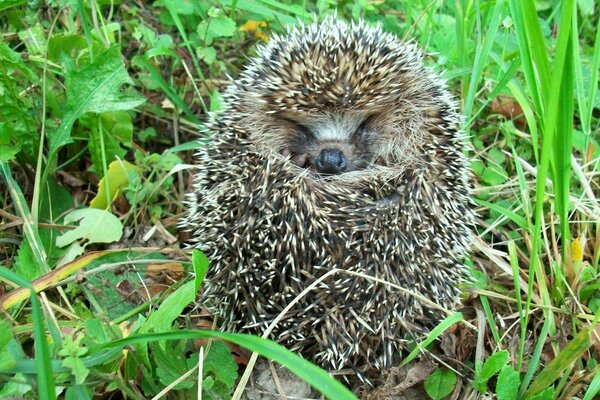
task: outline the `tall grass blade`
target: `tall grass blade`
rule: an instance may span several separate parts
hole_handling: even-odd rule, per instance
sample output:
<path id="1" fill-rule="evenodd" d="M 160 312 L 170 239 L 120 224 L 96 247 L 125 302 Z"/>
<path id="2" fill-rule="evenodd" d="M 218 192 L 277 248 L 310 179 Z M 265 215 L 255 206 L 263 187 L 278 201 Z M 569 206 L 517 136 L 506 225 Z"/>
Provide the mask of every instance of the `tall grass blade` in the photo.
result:
<path id="1" fill-rule="evenodd" d="M 38 394 L 40 400 L 51 400 L 56 399 L 56 391 L 49 349 L 46 339 L 44 319 L 40 303 L 32 286 L 29 282 L 10 270 L 0 267 L 0 277 L 1 277 L 29 290 L 31 305 L 32 321 L 34 328 L 34 341 L 35 359 Z"/>
<path id="2" fill-rule="evenodd" d="M 551 362 L 544 368 L 525 393 L 523 397 L 528 398 L 541 392 L 552 384 L 560 375 L 568 367 L 581 356 L 583 352 L 587 350 L 592 345 L 589 328 L 587 328 L 577 334 Z"/>
<path id="3" fill-rule="evenodd" d="M 299 377 L 330 399 L 335 400 L 357 400 L 356 396 L 342 384 L 333 378 L 325 371 L 286 349 L 282 346 L 272 341 L 251 335 L 202 330 L 181 330 L 169 332 L 133 336 L 100 345 L 99 349 L 105 348 L 122 347 L 129 344 L 143 343 L 168 340 L 175 340 L 205 338 L 218 338 L 249 349 L 284 366 Z"/>
<path id="4" fill-rule="evenodd" d="M 0 172 L 9 190 L 13 203 L 14 207 L 22 221 L 24 233 L 33 252 L 37 264 L 41 267 L 42 271 L 49 272 L 50 268 L 47 262 L 46 252 L 38 233 L 37 226 L 33 221 L 28 205 L 18 184 L 13 178 L 9 167 L 7 163 L 0 163 Z"/>

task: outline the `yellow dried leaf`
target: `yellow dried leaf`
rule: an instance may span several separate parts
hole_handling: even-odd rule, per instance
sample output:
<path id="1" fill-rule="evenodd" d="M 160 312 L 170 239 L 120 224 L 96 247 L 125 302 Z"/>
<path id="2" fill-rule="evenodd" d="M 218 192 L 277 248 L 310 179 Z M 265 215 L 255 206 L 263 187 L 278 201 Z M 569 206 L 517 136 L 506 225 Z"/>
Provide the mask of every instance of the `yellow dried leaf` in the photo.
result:
<path id="1" fill-rule="evenodd" d="M 573 262 L 581 262 L 583 259 L 583 250 L 579 238 L 576 239 L 571 242 L 571 250 L 572 258 Z"/>

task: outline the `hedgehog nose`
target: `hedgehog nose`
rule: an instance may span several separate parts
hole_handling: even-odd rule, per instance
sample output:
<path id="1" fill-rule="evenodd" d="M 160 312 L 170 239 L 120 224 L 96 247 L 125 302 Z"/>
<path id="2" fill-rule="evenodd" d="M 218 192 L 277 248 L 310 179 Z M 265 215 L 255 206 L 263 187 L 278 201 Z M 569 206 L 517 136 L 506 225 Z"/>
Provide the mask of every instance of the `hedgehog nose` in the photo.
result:
<path id="1" fill-rule="evenodd" d="M 344 154 L 341 150 L 337 149 L 327 148 L 329 149 L 323 149 L 318 156 L 315 161 L 315 166 L 318 172 L 326 174 L 338 174 L 344 172 L 347 168 L 347 160 Z"/>

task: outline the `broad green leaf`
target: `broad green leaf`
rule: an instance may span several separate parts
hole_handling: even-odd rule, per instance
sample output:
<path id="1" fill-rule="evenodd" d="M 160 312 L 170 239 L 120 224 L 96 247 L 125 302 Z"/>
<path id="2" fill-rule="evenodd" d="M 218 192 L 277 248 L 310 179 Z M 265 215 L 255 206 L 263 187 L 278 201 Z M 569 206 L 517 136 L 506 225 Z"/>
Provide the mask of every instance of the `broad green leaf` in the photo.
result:
<path id="1" fill-rule="evenodd" d="M 73 211 L 65 216 L 64 221 L 66 225 L 74 222 L 78 222 L 78 226 L 74 229 L 70 230 L 56 238 L 56 246 L 63 247 L 77 240 L 82 239 L 86 239 L 86 245 L 92 243 L 109 243 L 117 241 L 121 238 L 123 231 L 123 226 L 119 219 L 111 213 L 105 210 L 100 210 L 92 208 L 86 208 Z"/>
<path id="2" fill-rule="evenodd" d="M 0 144 L 0 162 L 8 162 L 13 160 L 18 152 L 20 151 L 20 145 L 14 146 L 13 146 L 6 144 Z"/>
<path id="3" fill-rule="evenodd" d="M 216 57 L 216 51 L 213 47 L 209 46 L 207 47 L 200 47 L 196 49 L 197 56 L 207 64 L 210 65 L 215 61 Z"/>
<path id="4" fill-rule="evenodd" d="M 170 342 L 168 347 L 163 349 L 156 343 L 151 343 L 150 347 L 153 360 L 156 365 L 156 376 L 163 385 L 169 385 L 190 369 L 198 362 L 198 353 L 193 353 L 188 360 L 186 353 L 186 341 L 179 341 L 177 342 Z M 193 380 L 196 378 L 195 376 L 191 379 L 187 379 L 178 383 L 174 388 L 178 390 L 191 388 L 194 384 Z M 187 361 L 191 361 L 189 366 Z"/>
<path id="5" fill-rule="evenodd" d="M 509 365 L 505 365 L 500 372 L 496 385 L 496 392 L 498 400 L 517 400 L 517 397 L 520 383 L 519 374 Z"/>
<path id="6" fill-rule="evenodd" d="M 502 350 L 491 355 L 484 363 L 480 373 L 478 374 L 477 379 L 486 381 L 488 380 L 502 369 L 507 363 L 509 359 L 510 355 L 508 351 Z"/>
<path id="7" fill-rule="evenodd" d="M 21 276 L 28 280 L 32 280 L 40 276 L 43 272 L 40 266 L 36 262 L 31 246 L 29 242 L 29 239 L 25 238 L 21 243 L 18 250 L 13 267 L 15 271 Z"/>
<path id="8" fill-rule="evenodd" d="M 231 392 L 232 389 L 238 376 L 237 370 L 237 366 L 229 348 L 226 344 L 218 341 L 213 341 L 210 345 L 209 350 L 204 361 L 203 367 L 205 376 L 211 373 L 214 377 L 215 383 L 213 384 L 215 387 L 222 386 L 221 390 L 226 395 Z M 220 381 L 222 385 L 218 385 Z"/>
<path id="9" fill-rule="evenodd" d="M 505 182 L 508 176 L 507 172 L 501 167 L 496 165 L 490 165 L 484 169 L 481 175 L 481 180 L 485 183 L 491 186 L 496 186 L 501 184 Z"/>
<path id="10" fill-rule="evenodd" d="M 449 395 L 453 391 L 457 381 L 456 374 L 450 370 L 437 368 L 424 382 L 424 386 L 427 393 L 431 398 L 433 400 L 440 400 Z"/>
<path id="11" fill-rule="evenodd" d="M 44 54 L 46 46 L 46 36 L 43 28 L 39 22 L 27 29 L 19 32 L 18 35 L 22 42 L 25 43 L 28 52 L 33 55 L 39 55 Z"/>
<path id="12" fill-rule="evenodd" d="M 109 205 L 106 200 L 107 198 L 106 190 L 107 186 L 105 180 L 108 180 L 108 186 L 109 192 L 108 196 L 112 201 L 116 198 L 119 192 L 129 184 L 129 177 L 128 172 L 133 171 L 140 173 L 142 169 L 126 161 L 117 160 L 110 163 L 107 175 L 101 179 L 98 185 L 98 194 L 90 201 L 90 207 L 97 209 L 106 209 Z"/>
<path id="13" fill-rule="evenodd" d="M 31 398 L 31 396 L 24 396 L 32 390 L 32 388 L 30 385 L 25 382 L 29 382 L 28 381 L 24 374 L 19 373 L 19 374 L 14 375 L 14 379 L 6 382 L 0 390 L 0 398 L 5 399 L 18 398 L 16 399 L 27 398 Z"/>
<path id="14" fill-rule="evenodd" d="M 132 83 L 122 59 L 119 46 L 113 46 L 105 52 L 97 57 L 94 63 L 76 72 L 71 60 L 63 56 L 63 62 L 65 69 L 65 84 L 67 92 L 67 101 L 62 122 L 56 131 L 50 135 L 50 155 L 54 154 L 60 147 L 72 142 L 71 135 L 71 129 L 76 120 L 87 112 L 100 113 L 104 112 L 133 109 L 143 103 L 145 99 L 134 93 L 127 93 L 120 90 L 123 85 Z"/>
<path id="15" fill-rule="evenodd" d="M 87 49 L 85 38 L 81 34 L 67 33 L 60 33 L 52 35 L 48 44 L 48 59 L 58 63 L 64 55 L 68 56 L 70 58 L 77 59 L 78 54 L 83 50 Z M 94 53 L 98 52 L 102 49 L 94 47 Z"/>
<path id="16" fill-rule="evenodd" d="M 66 357 L 63 361 L 63 366 L 68 367 L 75 378 L 75 382 L 78 384 L 83 384 L 90 371 L 85 366 L 80 358 L 76 357 Z"/>
<path id="17" fill-rule="evenodd" d="M 67 388 L 65 395 L 65 400 L 92 400 L 92 392 L 91 388 L 87 387 L 84 385 L 74 385 Z"/>
<path id="18" fill-rule="evenodd" d="M 527 400 L 554 400 L 555 398 L 555 393 L 554 387 L 549 387 L 541 393 L 535 396 L 531 397 L 526 397 Z"/>
<path id="19" fill-rule="evenodd" d="M 213 38 L 226 37 L 232 37 L 236 30 L 236 23 L 230 18 L 220 14 L 219 16 L 202 21 L 197 28 L 197 32 L 200 37 L 207 45 L 211 45 Z"/>
<path id="20" fill-rule="evenodd" d="M 30 68 L 27 65 L 23 60 L 20 53 L 16 52 L 9 47 L 4 41 L 0 41 L 0 60 L 6 65 L 10 65 L 17 69 L 24 74 L 27 79 L 34 83 L 39 84 L 39 79 L 35 72 Z"/>

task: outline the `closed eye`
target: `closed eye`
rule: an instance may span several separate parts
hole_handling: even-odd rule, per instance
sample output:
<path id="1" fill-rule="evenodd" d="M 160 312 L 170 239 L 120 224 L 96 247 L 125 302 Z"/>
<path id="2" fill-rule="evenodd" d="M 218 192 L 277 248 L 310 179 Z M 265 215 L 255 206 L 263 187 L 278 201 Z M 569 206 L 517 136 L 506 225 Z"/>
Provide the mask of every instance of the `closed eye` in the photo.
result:
<path id="1" fill-rule="evenodd" d="M 371 115 L 367 116 L 355 131 L 355 135 L 359 135 L 360 136 L 364 134 L 366 132 L 369 125 L 373 120 L 375 116 L 375 113 Z"/>
<path id="2" fill-rule="evenodd" d="M 308 127 L 288 118 L 282 118 L 291 125 L 296 128 L 297 131 L 304 140 L 309 140 L 314 139 L 314 135 L 310 129 Z"/>

